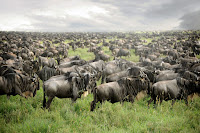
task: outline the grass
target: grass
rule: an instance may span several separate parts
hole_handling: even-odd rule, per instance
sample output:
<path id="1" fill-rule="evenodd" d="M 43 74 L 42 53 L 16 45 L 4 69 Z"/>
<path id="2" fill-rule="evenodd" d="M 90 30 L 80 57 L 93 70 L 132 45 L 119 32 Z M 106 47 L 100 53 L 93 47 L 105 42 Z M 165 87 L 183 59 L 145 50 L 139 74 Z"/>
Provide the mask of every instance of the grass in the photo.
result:
<path id="1" fill-rule="evenodd" d="M 130 50 L 131 56 L 122 56 L 122 58 L 127 60 L 135 62 L 139 62 L 139 56 L 136 56 L 135 53 L 135 49 L 132 49 Z M 102 49 L 104 52 L 106 54 L 110 56 L 110 60 L 113 60 L 114 59 L 114 55 L 113 57 L 112 53 L 109 49 L 109 47 L 103 46 Z M 102 46 L 102 43 L 100 43 L 99 46 Z"/>
<path id="2" fill-rule="evenodd" d="M 134 62 L 139 62 L 139 56 L 136 56 L 135 53 L 135 49 L 132 49 L 130 50 L 131 56 L 127 56 L 121 57 L 124 59 Z"/>
<path id="3" fill-rule="evenodd" d="M 70 99 L 63 99 L 55 98 L 51 105 L 50 111 L 41 109 L 42 105 L 43 92 L 42 87 L 37 93 L 35 97 L 27 100 L 18 96 L 12 96 L 9 101 L 5 96 L 0 96 L 1 105 L 0 108 L 0 132 L 200 132 L 200 115 L 199 111 L 200 107 L 200 98 L 197 99 L 190 103 L 188 108 L 183 101 L 177 101 L 175 104 L 173 109 L 171 109 L 171 102 L 164 102 L 155 109 L 151 106 L 149 110 L 147 107 L 147 100 L 150 98 L 146 98 L 143 100 L 137 101 L 133 104 L 126 102 L 122 105 L 119 103 L 112 104 L 108 102 L 103 103 L 102 105 L 98 104 L 100 106 L 94 112 L 90 112 L 90 103 L 93 99 L 93 96 L 91 94 L 85 98 L 78 99 L 76 103 L 72 104 Z"/>
<path id="4" fill-rule="evenodd" d="M 146 38 L 142 37 L 141 40 L 145 40 L 147 41 L 144 43 L 142 44 L 147 45 L 152 42 L 153 38 Z"/>
<path id="5" fill-rule="evenodd" d="M 71 56 L 79 55 L 81 58 L 82 59 L 87 60 L 87 61 L 91 60 L 95 58 L 95 56 L 92 52 L 88 52 L 88 48 L 83 48 L 85 49 L 81 48 L 77 48 L 74 52 L 70 46 L 69 52 L 68 50 L 68 54 L 69 58 Z M 123 57 L 122 58 L 130 61 L 137 62 L 139 61 L 139 56 L 137 56 L 135 55 L 135 51 L 136 50 L 132 49 L 129 51 L 131 52 L 131 56 Z M 110 51 L 108 47 L 103 46 L 102 49 L 104 52 L 106 54 L 110 56 L 110 60 L 113 60 L 114 58 L 114 56 L 113 56 L 111 51 Z M 102 44 L 99 44 L 100 47 Z"/>
<path id="6" fill-rule="evenodd" d="M 83 59 L 87 61 L 91 60 L 95 58 L 95 56 L 92 52 L 88 52 L 88 48 L 77 48 L 74 52 L 71 47 L 68 52 L 68 56 L 71 57 L 69 56 L 74 56 L 78 55 L 82 58 L 80 59 Z"/>
<path id="7" fill-rule="evenodd" d="M 66 43 L 66 44 L 74 41 L 72 40 L 68 39 L 63 42 Z"/>

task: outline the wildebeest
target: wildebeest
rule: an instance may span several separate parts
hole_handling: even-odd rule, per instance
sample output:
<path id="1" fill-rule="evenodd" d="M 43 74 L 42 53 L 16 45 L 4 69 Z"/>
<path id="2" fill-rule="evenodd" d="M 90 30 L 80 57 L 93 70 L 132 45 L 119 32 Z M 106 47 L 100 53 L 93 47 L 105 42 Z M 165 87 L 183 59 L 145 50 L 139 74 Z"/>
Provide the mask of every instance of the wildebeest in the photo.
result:
<path id="1" fill-rule="evenodd" d="M 65 62 L 69 62 L 75 60 L 80 60 L 80 56 L 70 56 L 72 57 L 62 59 L 60 62 L 60 64 L 64 63 Z"/>
<path id="2" fill-rule="evenodd" d="M 56 68 L 54 67 L 58 65 L 57 64 L 54 58 L 49 58 L 49 59 L 45 57 L 39 56 L 38 59 L 40 66 L 44 67 L 45 66 Z"/>
<path id="3" fill-rule="evenodd" d="M 102 51 L 98 52 L 94 52 L 95 56 L 95 59 L 93 60 L 98 61 L 98 60 L 109 61 L 110 60 L 110 56 L 106 54 Z"/>
<path id="4" fill-rule="evenodd" d="M 200 63 L 195 63 L 191 66 L 190 71 L 191 71 L 199 75 L 200 77 Z"/>
<path id="5" fill-rule="evenodd" d="M 122 48 L 118 51 L 117 56 L 117 57 L 126 56 L 130 56 L 130 51 L 126 49 L 122 49 Z"/>
<path id="6" fill-rule="evenodd" d="M 176 79 L 164 81 L 160 81 L 155 83 L 152 87 L 151 98 L 148 102 L 148 104 L 149 106 L 151 102 L 154 101 L 154 106 L 156 103 L 156 99 L 160 100 L 160 104 L 161 104 L 163 100 L 172 100 L 172 107 L 176 99 L 184 99 L 186 104 L 188 104 L 187 97 L 190 94 L 196 92 L 200 92 L 199 85 L 197 81 L 188 80 L 180 77 L 177 77 Z"/>
<path id="7" fill-rule="evenodd" d="M 145 78 L 138 77 L 134 78 L 129 78 L 125 77 L 115 82 L 111 82 L 103 84 L 100 85 L 95 88 L 94 87 L 93 94 L 94 99 L 91 103 L 91 111 L 93 111 L 95 109 L 96 105 L 96 103 L 100 101 L 101 103 L 104 101 L 110 101 L 111 103 L 127 101 L 134 102 L 134 98 L 137 94 L 139 92 L 143 90 L 145 90 L 149 89 L 150 83 L 149 85 L 149 80 Z"/>
<path id="8" fill-rule="evenodd" d="M 75 65 L 81 66 L 87 63 L 86 61 L 81 59 L 82 60 L 75 60 L 68 62 L 61 63 L 59 66 L 59 68 L 64 68 L 71 67 Z"/>
<path id="9" fill-rule="evenodd" d="M 170 73 L 166 73 L 157 75 L 156 78 L 156 82 L 160 81 L 171 80 L 172 80 L 178 77 L 178 76 L 181 74 L 172 72 Z"/>
<path id="10" fill-rule="evenodd" d="M 14 95 L 12 96 L 19 95 L 26 98 L 28 97 L 24 94 L 22 93 L 27 91 L 31 93 L 32 93 L 33 96 L 35 96 L 37 90 L 39 90 L 39 80 L 36 80 L 25 75 L 16 73 L 9 73 L 7 74 L 3 75 L 5 76 L 0 76 L 0 95 L 4 95 L 6 94 L 7 96 Z"/>
<path id="11" fill-rule="evenodd" d="M 105 67 L 102 74 L 102 79 L 101 83 L 104 83 L 107 76 L 113 74 L 127 69 L 128 67 L 128 66 L 127 62 L 123 62 L 123 60 L 114 60 L 109 62 L 108 62 Z"/>
<path id="12" fill-rule="evenodd" d="M 48 109 L 49 108 L 52 101 L 54 97 L 63 98 L 71 98 L 74 103 L 79 97 L 80 97 L 84 90 L 85 92 L 86 90 L 87 83 L 86 78 L 88 78 L 88 76 L 87 75 L 75 74 L 68 73 L 65 75 L 60 75 L 51 77 L 50 79 L 44 82 L 43 87 L 44 94 L 43 107 Z M 47 104 L 46 101 L 46 95 L 48 98 Z"/>
<path id="13" fill-rule="evenodd" d="M 1 53 L 0 56 L 5 60 L 12 59 L 12 60 L 16 59 L 17 56 L 15 54 L 11 53 L 3 52 L 5 53 Z"/>
<path id="14" fill-rule="evenodd" d="M 122 78 L 122 77 L 133 76 L 131 77 L 136 77 L 142 74 L 143 73 L 142 68 L 136 66 L 132 66 L 134 67 L 129 68 L 126 70 L 115 73 L 110 75 L 106 77 L 106 82 L 108 83 L 109 82 L 113 82 L 118 80 Z"/>

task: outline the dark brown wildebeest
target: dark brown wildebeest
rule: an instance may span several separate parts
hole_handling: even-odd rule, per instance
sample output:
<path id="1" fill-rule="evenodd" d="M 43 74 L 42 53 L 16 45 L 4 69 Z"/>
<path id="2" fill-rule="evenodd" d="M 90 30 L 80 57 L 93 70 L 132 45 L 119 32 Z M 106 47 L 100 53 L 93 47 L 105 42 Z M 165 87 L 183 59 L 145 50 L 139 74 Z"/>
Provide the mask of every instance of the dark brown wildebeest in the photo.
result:
<path id="1" fill-rule="evenodd" d="M 67 75 L 60 75 L 51 77 L 50 79 L 44 82 L 43 87 L 44 94 L 43 107 L 48 109 L 49 108 L 52 101 L 55 97 L 62 98 L 71 98 L 74 103 L 79 97 L 80 97 L 84 90 L 85 92 L 86 90 L 86 84 L 83 82 L 85 81 L 84 78 L 86 78 L 79 75 L 81 74 L 76 74 L 73 76 L 68 76 L 72 74 L 68 73 Z M 46 95 L 48 98 L 47 104 L 46 101 Z"/>
<path id="2" fill-rule="evenodd" d="M 11 95 L 16 96 L 14 95 L 19 95 L 23 97 L 27 98 L 27 97 L 23 92 L 29 91 L 28 92 L 32 93 L 32 96 L 35 96 L 36 92 L 36 90 L 39 90 L 39 80 L 34 79 L 22 74 L 14 73 L 9 73 L 3 76 L 0 76 L 0 95 L 5 95 L 9 96 Z"/>
<path id="3" fill-rule="evenodd" d="M 126 56 L 130 56 L 131 55 L 129 50 L 120 48 L 120 49 L 117 53 L 117 57 Z"/>
<path id="4" fill-rule="evenodd" d="M 172 100 L 172 107 L 175 102 L 176 99 L 184 99 L 186 104 L 188 104 L 187 97 L 189 95 L 195 92 L 200 92 L 199 85 L 199 79 L 196 79 L 196 81 L 184 79 L 184 78 L 179 77 L 177 78 L 172 80 L 162 81 L 156 82 L 152 87 L 151 98 L 148 102 L 148 106 L 150 105 L 153 100 L 154 102 L 154 107 L 156 103 L 156 100 L 160 100 L 160 104 L 161 104 L 163 100 Z"/>
<path id="5" fill-rule="evenodd" d="M 106 66 L 105 66 L 102 74 L 102 78 L 101 83 L 104 83 L 107 76 L 113 74 L 127 69 L 128 67 L 128 63 L 123 60 L 112 60 L 114 61 L 107 62 Z"/>
<path id="6" fill-rule="evenodd" d="M 148 90 L 150 86 L 149 80 L 146 78 L 136 77 L 138 78 L 129 78 L 125 77 L 115 82 L 111 82 L 103 84 L 100 85 L 95 88 L 94 87 L 93 94 L 94 99 L 91 103 L 91 109 L 89 110 L 93 111 L 95 109 L 96 105 L 96 103 L 100 101 L 100 103 L 104 102 L 105 101 L 110 101 L 111 103 L 127 101 L 134 102 L 134 98 L 140 91 L 144 90 Z"/>

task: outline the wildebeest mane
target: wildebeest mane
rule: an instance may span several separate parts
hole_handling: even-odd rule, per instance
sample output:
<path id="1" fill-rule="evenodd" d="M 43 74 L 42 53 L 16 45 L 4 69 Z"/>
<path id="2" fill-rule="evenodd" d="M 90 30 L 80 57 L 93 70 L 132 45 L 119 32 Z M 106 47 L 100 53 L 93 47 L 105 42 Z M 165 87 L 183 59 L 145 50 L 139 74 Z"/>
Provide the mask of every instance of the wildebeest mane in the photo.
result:
<path id="1" fill-rule="evenodd" d="M 121 79 L 117 81 L 120 86 L 121 87 L 122 87 L 124 91 L 124 95 L 129 95 L 129 96 L 133 95 L 136 96 L 137 94 L 140 90 L 139 90 L 141 86 L 140 82 L 142 82 L 137 78 L 130 78 L 124 77 L 126 78 L 121 78 Z"/>
<path id="2" fill-rule="evenodd" d="M 122 92 L 125 97 L 127 94 L 126 87 L 127 89 L 126 84 L 126 80 L 125 82 L 126 78 L 121 78 L 121 79 L 117 81 L 117 82 L 122 89 L 124 91 Z"/>
<path id="3" fill-rule="evenodd" d="M 137 78 L 133 78 L 130 80 L 127 79 L 126 81 L 127 89 L 129 96 L 131 94 L 135 96 L 137 95 L 140 90 L 139 90 L 141 86 L 139 83 L 142 82 Z"/>
<path id="4" fill-rule="evenodd" d="M 12 66 L 4 65 L 5 66 L 1 66 L 0 69 L 0 74 L 1 76 L 5 75 L 9 73 L 16 73 L 15 70 L 16 69 Z"/>
<path id="5" fill-rule="evenodd" d="M 177 81 L 177 85 L 182 89 L 190 89 L 188 88 L 191 84 L 191 82 L 190 81 L 186 79 L 181 77 L 177 77 L 176 79 Z"/>

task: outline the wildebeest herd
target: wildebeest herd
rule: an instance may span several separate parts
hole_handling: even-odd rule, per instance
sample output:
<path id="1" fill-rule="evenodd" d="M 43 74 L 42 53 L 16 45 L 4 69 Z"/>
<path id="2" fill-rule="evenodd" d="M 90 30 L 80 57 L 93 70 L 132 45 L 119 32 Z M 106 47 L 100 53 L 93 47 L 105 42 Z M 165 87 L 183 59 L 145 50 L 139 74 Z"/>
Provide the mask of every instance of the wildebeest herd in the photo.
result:
<path id="1" fill-rule="evenodd" d="M 35 96 L 40 87 L 40 80 L 42 81 L 44 94 L 43 105 L 44 108 L 49 108 L 52 101 L 55 97 L 62 98 L 71 98 L 73 103 L 86 91 L 93 94 L 94 99 L 91 103 L 91 112 L 95 109 L 97 102 L 110 101 L 111 103 L 128 101 L 133 102 L 138 93 L 144 91 L 152 98 L 148 102 L 149 106 L 153 100 L 155 105 L 157 101 L 172 100 L 172 106 L 177 99 L 184 99 L 187 105 L 188 103 L 187 98 L 189 94 L 200 93 L 200 60 L 198 59 L 200 51 L 200 32 L 196 31 L 172 31 L 168 32 L 117 33 L 119 32 L 107 33 L 53 33 L 9 32 L 0 32 L 0 95 L 14 96 L 19 95 L 26 98 Z M 85 55 L 75 56 L 67 56 L 70 50 L 76 51 L 78 48 L 87 48 L 89 52 L 94 52 L 94 59 L 88 61 L 83 59 Z M 139 58 L 139 62 L 134 62 L 121 58 L 127 55 L 130 59 L 133 52 L 130 51 L 134 51 Z M 112 55 L 105 54 L 103 47 L 108 47 Z M 101 85 L 96 84 L 101 80 Z M 46 103 L 46 97 L 48 97 L 48 101 Z M 149 38 L 151 41 L 147 42 Z M 66 42 L 67 39 L 71 41 Z"/>

